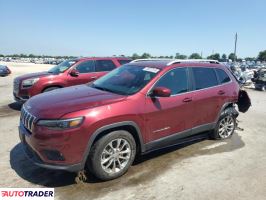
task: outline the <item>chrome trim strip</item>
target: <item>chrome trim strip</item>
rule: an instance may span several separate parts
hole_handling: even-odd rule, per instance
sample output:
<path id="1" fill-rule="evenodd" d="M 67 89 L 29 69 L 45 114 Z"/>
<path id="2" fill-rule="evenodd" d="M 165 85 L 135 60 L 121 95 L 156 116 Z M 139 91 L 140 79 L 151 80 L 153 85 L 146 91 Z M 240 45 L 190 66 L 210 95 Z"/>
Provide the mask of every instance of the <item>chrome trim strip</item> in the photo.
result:
<path id="1" fill-rule="evenodd" d="M 153 131 L 153 133 L 155 133 L 166 130 L 170 129 L 170 127 L 164 127 L 164 128 Z"/>

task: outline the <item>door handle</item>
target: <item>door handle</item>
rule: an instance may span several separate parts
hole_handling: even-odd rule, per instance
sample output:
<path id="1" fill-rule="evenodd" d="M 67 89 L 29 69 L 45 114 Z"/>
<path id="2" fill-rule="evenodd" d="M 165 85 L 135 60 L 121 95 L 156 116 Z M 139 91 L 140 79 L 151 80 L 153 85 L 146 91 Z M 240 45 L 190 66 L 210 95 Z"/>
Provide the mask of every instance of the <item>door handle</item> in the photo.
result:
<path id="1" fill-rule="evenodd" d="M 190 97 L 186 97 L 188 98 L 184 98 L 183 101 L 184 102 L 191 102 L 192 100 L 192 98 Z"/>
<path id="2" fill-rule="evenodd" d="M 222 95 L 226 93 L 222 90 L 220 90 L 219 92 L 218 90 L 218 95 Z"/>
<path id="3" fill-rule="evenodd" d="M 94 76 L 90 78 L 93 80 L 97 79 L 97 76 Z"/>

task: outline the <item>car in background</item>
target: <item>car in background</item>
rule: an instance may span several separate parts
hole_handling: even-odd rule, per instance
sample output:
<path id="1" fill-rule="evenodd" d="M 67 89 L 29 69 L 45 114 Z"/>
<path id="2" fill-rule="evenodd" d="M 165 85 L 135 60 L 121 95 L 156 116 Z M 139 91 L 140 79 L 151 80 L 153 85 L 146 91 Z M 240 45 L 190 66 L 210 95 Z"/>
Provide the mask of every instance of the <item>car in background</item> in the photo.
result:
<path id="1" fill-rule="evenodd" d="M 84 84 L 95 80 L 104 75 L 110 71 L 122 65 L 131 61 L 131 58 L 119 57 L 91 57 L 89 58 L 82 58 L 67 60 L 55 66 L 49 70 L 44 72 L 26 74 L 15 78 L 13 85 L 13 96 L 16 101 L 23 102 L 27 100 L 31 97 L 41 93 L 51 91 L 57 89 L 71 86 L 75 85 Z"/>
<path id="2" fill-rule="evenodd" d="M 22 107 L 19 129 L 20 138 L 26 153 L 31 160 L 37 165 L 45 168 L 78 172 L 86 168 L 98 178 L 104 180 L 114 179 L 124 174 L 133 162 L 136 156 L 187 141 L 205 131 L 214 139 L 229 139 L 237 126 L 236 118 L 239 114 L 235 109 L 236 103 L 240 112 L 246 112 L 250 105 L 250 100 L 246 92 L 241 89 L 236 79 L 226 67 L 213 60 L 149 60 L 135 60 L 114 70 L 90 84 L 85 84 L 66 88 L 38 95 L 28 100 Z"/>
<path id="3" fill-rule="evenodd" d="M 9 76 L 7 75 L 11 74 L 11 70 L 6 66 L 4 65 L 0 65 L 0 76 L 4 77 L 5 76 Z"/>
<path id="4" fill-rule="evenodd" d="M 266 91 L 266 68 L 264 67 L 265 68 L 260 68 L 255 74 L 253 80 L 252 78 L 253 83 L 254 81 L 255 89 L 263 91 Z"/>

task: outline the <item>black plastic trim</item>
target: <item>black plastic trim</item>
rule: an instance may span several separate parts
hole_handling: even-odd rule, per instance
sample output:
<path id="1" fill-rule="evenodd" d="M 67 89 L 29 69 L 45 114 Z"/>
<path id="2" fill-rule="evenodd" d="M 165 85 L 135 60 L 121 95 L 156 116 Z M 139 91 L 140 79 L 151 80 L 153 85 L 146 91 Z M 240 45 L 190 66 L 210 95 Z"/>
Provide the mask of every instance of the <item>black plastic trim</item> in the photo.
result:
<path id="1" fill-rule="evenodd" d="M 211 130 L 215 128 L 216 123 L 211 123 L 207 124 L 201 125 L 200 126 L 180 132 L 164 137 L 154 141 L 148 142 L 150 143 L 145 144 L 145 148 L 147 152 L 156 150 L 161 149 L 166 147 L 175 145 L 180 143 L 181 142 L 182 144 L 182 140 L 189 137 L 192 137 L 198 134 L 198 133 L 202 133 L 202 132 Z"/>
<path id="2" fill-rule="evenodd" d="M 135 129 L 137 133 L 138 138 L 140 143 L 140 149 L 141 153 L 144 152 L 145 152 L 145 144 L 144 146 L 142 135 L 139 127 L 135 122 L 131 121 L 122 121 L 124 122 L 119 122 L 107 125 L 102 127 L 98 129 L 92 134 L 88 143 L 87 146 L 86 150 L 83 156 L 83 159 L 82 164 L 83 168 L 84 168 L 91 149 L 93 143 L 98 135 L 105 131 L 115 128 L 121 127 L 124 126 L 133 126 Z"/>

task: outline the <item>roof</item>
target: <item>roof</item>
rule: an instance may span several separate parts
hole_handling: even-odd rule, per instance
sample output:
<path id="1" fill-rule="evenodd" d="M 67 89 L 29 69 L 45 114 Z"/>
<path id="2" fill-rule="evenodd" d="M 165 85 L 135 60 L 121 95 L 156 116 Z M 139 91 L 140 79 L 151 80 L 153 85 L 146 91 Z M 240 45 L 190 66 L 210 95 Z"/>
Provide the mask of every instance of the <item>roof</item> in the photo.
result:
<path id="1" fill-rule="evenodd" d="M 204 64 L 202 63 L 209 64 L 218 64 L 220 63 L 216 60 L 197 59 L 190 59 L 186 60 L 176 59 L 138 59 L 130 62 L 129 64 L 136 64 L 140 66 L 147 66 L 160 68 L 164 68 L 171 65 L 184 63 L 187 64 Z"/>
<path id="2" fill-rule="evenodd" d="M 95 59 L 114 59 L 129 60 L 133 60 L 131 58 L 125 57 L 82 57 L 78 58 L 75 60 L 80 60 Z"/>

